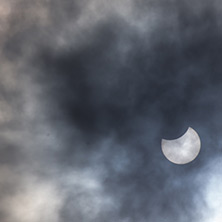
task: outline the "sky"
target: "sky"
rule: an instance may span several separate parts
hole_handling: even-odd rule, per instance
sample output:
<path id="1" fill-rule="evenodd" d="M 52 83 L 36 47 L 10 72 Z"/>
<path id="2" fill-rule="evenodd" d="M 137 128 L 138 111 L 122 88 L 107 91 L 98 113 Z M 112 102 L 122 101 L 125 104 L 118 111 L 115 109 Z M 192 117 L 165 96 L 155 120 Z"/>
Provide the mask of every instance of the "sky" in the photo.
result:
<path id="1" fill-rule="evenodd" d="M 222 190 L 222 62 L 222 3 L 218 0 L 85 0 L 0 0 L 0 222 L 7 222 L 136 222 L 221 222 Z M 184 134 L 190 126 L 198 133 L 201 140 L 201 150 L 196 160 L 184 165 L 176 165 L 166 159 L 161 150 L 161 139 L 176 139 Z"/>

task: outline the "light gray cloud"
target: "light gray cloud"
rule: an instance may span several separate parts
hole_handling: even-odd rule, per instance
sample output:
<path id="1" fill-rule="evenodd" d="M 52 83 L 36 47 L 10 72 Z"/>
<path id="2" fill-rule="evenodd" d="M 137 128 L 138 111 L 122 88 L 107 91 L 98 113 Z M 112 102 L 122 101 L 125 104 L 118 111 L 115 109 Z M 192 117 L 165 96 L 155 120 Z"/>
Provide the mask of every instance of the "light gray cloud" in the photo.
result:
<path id="1" fill-rule="evenodd" d="M 215 189 L 220 183 L 213 165 L 215 158 L 221 151 L 221 74 L 221 5 L 219 1 L 151 1 L 116 0 L 111 2 L 101 0 L 85 1 L 52 1 L 48 0 L 28 1 L 23 0 L 15 1 L 0 0 L 0 17 L 1 23 L 0 36 L 0 139 L 0 192 L 0 218 L 2 222 L 21 221 L 37 222 L 44 221 L 67 222 L 76 221 L 93 222 L 112 221 L 123 222 L 146 221 L 169 222 L 206 221 L 211 217 L 217 219 L 219 200 L 213 203 L 216 194 Z M 198 131 L 202 144 L 202 149 L 198 158 L 190 164 L 183 166 L 176 166 L 167 161 L 162 154 L 160 144 L 162 138 L 171 139 L 177 137 L 190 126 Z"/>

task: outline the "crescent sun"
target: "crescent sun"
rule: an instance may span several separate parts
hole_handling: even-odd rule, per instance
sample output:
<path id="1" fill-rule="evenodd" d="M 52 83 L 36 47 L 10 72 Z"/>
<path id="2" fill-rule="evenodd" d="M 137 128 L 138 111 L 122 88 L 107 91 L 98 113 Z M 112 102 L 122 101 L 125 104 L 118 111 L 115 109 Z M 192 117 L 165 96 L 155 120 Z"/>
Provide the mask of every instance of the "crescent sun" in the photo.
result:
<path id="1" fill-rule="evenodd" d="M 168 140 L 162 139 L 161 143 L 162 151 L 164 155 L 167 159 L 173 163 L 178 164 L 186 164 L 194 160 L 198 155 L 200 151 L 201 145 L 200 137 L 199 136 L 195 130 L 190 127 L 189 127 L 187 131 L 180 137 L 176 139 L 172 140 Z"/>

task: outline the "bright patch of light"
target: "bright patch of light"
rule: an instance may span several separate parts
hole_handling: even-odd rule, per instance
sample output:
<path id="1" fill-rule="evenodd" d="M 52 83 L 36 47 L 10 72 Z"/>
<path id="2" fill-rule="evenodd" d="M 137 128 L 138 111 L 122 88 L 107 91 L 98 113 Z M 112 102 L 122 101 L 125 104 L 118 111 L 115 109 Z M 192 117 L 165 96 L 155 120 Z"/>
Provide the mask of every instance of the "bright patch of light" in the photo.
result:
<path id="1" fill-rule="evenodd" d="M 205 200 L 207 205 L 207 209 L 204 214 L 205 221 L 203 222 L 221 222 L 222 220 L 222 209 L 221 211 L 222 203 L 222 175 L 220 174 L 221 166 L 222 168 L 222 163 L 221 159 L 219 160 L 215 160 L 210 168 L 209 174 L 207 175 L 206 179 L 208 182 L 206 188 L 206 193 Z"/>

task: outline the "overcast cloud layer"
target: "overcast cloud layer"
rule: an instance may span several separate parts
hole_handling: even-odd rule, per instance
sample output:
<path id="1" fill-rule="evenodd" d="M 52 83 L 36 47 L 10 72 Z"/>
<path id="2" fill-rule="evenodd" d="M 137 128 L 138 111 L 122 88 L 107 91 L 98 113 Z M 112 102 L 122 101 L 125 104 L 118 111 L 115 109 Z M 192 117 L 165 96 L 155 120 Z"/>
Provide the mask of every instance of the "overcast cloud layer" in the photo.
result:
<path id="1" fill-rule="evenodd" d="M 162 222 L 221 222 L 222 190 L 222 159 L 221 155 L 222 145 L 222 31 L 222 3 L 218 0 L 176 0 L 136 0 L 80 0 L 0 0 L 0 222 Z M 161 138 L 174 139 L 182 135 L 190 127 L 195 128 L 201 139 L 202 148 L 199 157 L 187 165 L 176 165 L 169 162 L 161 152 Z"/>

